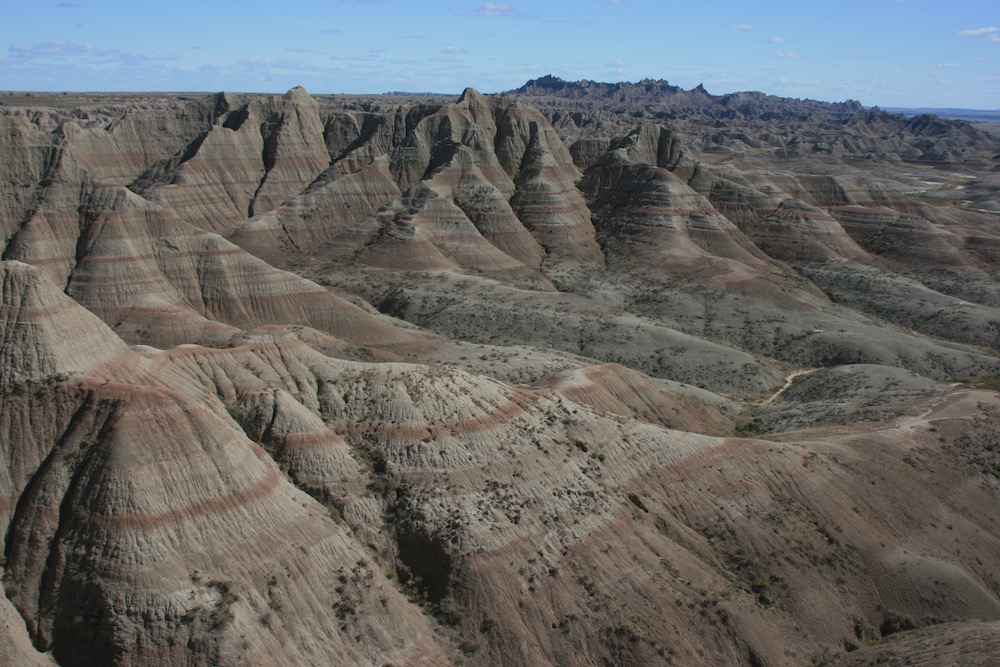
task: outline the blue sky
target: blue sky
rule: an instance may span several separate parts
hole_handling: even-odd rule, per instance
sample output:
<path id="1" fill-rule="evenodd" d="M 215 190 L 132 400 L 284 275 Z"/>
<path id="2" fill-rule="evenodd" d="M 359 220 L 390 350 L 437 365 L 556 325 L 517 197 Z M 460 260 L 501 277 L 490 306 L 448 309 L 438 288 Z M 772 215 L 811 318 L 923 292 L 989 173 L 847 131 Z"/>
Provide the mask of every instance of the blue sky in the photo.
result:
<path id="1" fill-rule="evenodd" d="M 530 2 L 355 0 L 245 2 L 112 0 L 6 0 L 0 31 L 0 90 L 125 90 L 282 92 L 298 84 L 315 93 L 378 93 L 392 90 L 458 92 L 468 85 L 489 93 L 518 87 L 527 80 L 550 73 L 568 80 L 631 81 L 654 77 L 689 89 L 701 83 L 713 94 L 755 89 L 778 95 L 836 101 L 853 98 L 867 105 L 1000 109 L 1000 2 L 994 0 L 807 0 L 763 2 L 748 0 L 557 0 Z"/>

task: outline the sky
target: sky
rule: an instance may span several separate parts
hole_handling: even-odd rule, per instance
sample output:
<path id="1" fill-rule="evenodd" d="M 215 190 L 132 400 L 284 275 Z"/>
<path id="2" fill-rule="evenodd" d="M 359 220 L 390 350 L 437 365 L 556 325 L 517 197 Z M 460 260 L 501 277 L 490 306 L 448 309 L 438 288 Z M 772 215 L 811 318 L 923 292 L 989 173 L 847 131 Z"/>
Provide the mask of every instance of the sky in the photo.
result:
<path id="1" fill-rule="evenodd" d="M 411 0 L 288 0 L 225 2 L 214 0 L 68 0 L 0 0 L 5 5 L 0 33 L 0 90 L 59 91 L 192 91 L 283 92 L 299 84 L 312 93 L 379 93 L 391 91 L 458 93 L 469 86 L 486 93 L 510 90 L 543 75 L 608 82 L 663 79 L 688 89 L 701 84 L 713 95 L 753 89 L 776 95 L 832 101 L 855 99 L 867 106 L 1000 109 L 1000 2 L 994 0 L 564 0 L 504 2 Z"/>

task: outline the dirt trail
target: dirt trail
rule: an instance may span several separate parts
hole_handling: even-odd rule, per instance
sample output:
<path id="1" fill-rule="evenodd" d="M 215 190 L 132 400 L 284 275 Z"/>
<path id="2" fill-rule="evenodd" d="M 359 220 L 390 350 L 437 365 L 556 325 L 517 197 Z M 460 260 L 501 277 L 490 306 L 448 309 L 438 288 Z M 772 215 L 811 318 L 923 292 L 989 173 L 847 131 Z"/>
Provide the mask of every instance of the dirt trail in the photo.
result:
<path id="1" fill-rule="evenodd" d="M 784 385 L 771 396 L 759 404 L 761 406 L 766 406 L 771 404 L 775 401 L 792 385 L 796 378 L 812 373 L 818 370 L 817 368 L 808 368 L 792 372 L 792 373 L 786 376 Z"/>

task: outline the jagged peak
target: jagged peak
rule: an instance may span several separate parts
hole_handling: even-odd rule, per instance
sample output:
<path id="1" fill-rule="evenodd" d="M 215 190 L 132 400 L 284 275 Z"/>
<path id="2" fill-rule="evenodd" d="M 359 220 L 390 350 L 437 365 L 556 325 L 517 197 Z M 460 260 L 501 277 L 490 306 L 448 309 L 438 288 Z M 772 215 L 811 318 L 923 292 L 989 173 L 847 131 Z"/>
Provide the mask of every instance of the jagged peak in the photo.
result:
<path id="1" fill-rule="evenodd" d="M 305 88 L 301 86 L 295 86 L 285 93 L 284 98 L 291 101 L 298 101 L 306 99 L 311 99 L 311 97 Z"/>
<path id="2" fill-rule="evenodd" d="M 585 79 L 577 81 L 566 81 L 551 75 L 530 80 L 519 88 L 504 92 L 514 98 L 552 97 L 578 101 L 611 102 L 615 104 L 656 105 L 663 111 L 719 117 L 726 117 L 735 112 L 744 117 L 760 117 L 775 113 L 801 115 L 817 113 L 840 118 L 863 109 L 856 101 L 836 102 L 825 102 L 787 98 L 751 91 L 736 92 L 716 96 L 709 92 L 702 83 L 689 90 L 672 85 L 667 80 L 645 78 L 637 82 L 597 82 Z"/>
<path id="3" fill-rule="evenodd" d="M 223 91 L 217 93 L 215 96 L 214 116 L 217 118 L 223 116 L 237 106 L 237 105 L 230 94 Z"/>
<path id="4" fill-rule="evenodd" d="M 472 105 L 477 105 L 486 104 L 486 99 L 484 95 L 472 87 L 466 87 L 459 98 L 458 103 L 464 103 Z"/>
<path id="5" fill-rule="evenodd" d="M 532 88 L 532 87 L 556 90 L 560 89 L 566 86 L 568 82 L 559 77 L 549 74 L 548 74 L 538 78 L 530 80 L 523 85 L 522 89 Z"/>

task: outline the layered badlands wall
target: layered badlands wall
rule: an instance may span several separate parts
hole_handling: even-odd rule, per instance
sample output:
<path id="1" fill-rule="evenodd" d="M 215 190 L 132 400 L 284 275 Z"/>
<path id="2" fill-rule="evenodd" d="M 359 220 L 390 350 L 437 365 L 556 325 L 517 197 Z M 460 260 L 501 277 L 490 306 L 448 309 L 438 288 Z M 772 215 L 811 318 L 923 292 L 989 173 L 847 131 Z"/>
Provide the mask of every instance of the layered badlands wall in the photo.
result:
<path id="1" fill-rule="evenodd" d="M 905 419 L 889 414 L 878 430 L 827 430 L 781 442 L 731 437 L 735 399 L 762 396 L 781 379 L 779 358 L 808 364 L 850 353 L 945 379 L 997 372 L 994 352 L 899 330 L 829 302 L 819 288 L 790 279 L 789 261 L 830 261 L 891 272 L 893 258 L 858 231 L 889 210 L 920 221 L 952 256 L 970 257 L 968 237 L 993 238 L 978 218 L 961 215 L 945 236 L 942 220 L 896 196 L 840 177 L 746 175 L 708 169 L 689 157 L 670 129 L 645 125 L 610 141 L 583 171 L 539 111 L 468 91 L 455 103 L 396 108 L 386 113 L 325 110 L 299 88 L 282 97 L 213 99 L 135 109 L 7 110 L 1 117 L 11 156 L 2 162 L 3 298 L 0 322 L 3 469 L 0 496 L 5 535 L 4 598 L 0 603 L 6 657 L 27 664 L 236 664 L 649 663 L 792 664 L 863 648 L 898 630 L 952 621 L 939 631 L 995 656 L 997 625 L 969 620 L 1000 618 L 994 443 L 1000 406 L 994 392 L 937 390 L 905 395 Z M 562 352 L 586 354 L 534 386 L 518 386 L 462 369 L 461 345 L 398 321 L 275 265 L 307 275 L 339 275 L 346 287 L 409 278 L 397 313 L 446 333 L 467 311 L 443 308 L 434 289 L 466 289 L 484 330 L 556 349 L 593 326 L 601 335 Z M 800 312 L 780 326 L 809 328 L 809 336 L 738 338 L 679 317 L 694 293 L 677 292 L 674 311 L 661 301 L 644 301 L 638 314 L 620 307 L 629 293 L 685 280 L 720 303 L 749 302 L 752 313 Z M 631 346 L 634 360 L 666 345 L 684 351 L 649 367 L 661 380 L 600 360 Z M 973 329 L 992 319 L 989 300 L 970 302 Z M 727 390 L 729 399 L 662 381 L 679 379 Z M 402 363 L 452 354 L 450 365 Z"/>

